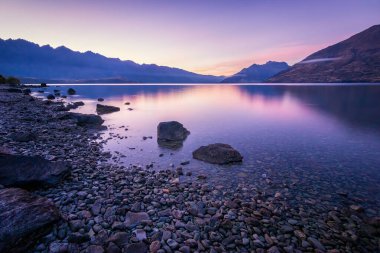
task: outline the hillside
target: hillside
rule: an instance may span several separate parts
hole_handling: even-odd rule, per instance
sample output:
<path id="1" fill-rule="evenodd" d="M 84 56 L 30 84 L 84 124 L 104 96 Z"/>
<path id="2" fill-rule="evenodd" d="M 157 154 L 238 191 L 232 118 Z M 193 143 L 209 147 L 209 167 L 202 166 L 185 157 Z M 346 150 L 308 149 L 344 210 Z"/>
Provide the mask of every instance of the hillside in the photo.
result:
<path id="1" fill-rule="evenodd" d="M 307 57 L 302 61 L 296 64 L 287 70 L 269 79 L 268 82 L 310 83 L 337 82 L 380 82 L 380 25 L 375 25 L 353 36 L 348 39 L 314 53 Z"/>

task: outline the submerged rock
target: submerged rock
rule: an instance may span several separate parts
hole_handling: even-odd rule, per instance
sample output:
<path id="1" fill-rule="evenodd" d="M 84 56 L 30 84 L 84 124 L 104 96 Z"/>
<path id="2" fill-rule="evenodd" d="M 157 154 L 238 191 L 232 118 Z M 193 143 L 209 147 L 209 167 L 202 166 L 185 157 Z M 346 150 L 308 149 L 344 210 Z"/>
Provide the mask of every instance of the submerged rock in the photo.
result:
<path id="1" fill-rule="evenodd" d="M 70 170 L 67 164 L 63 162 L 51 162 L 39 156 L 27 156 L 7 154 L 0 154 L 0 184 L 7 186 L 33 187 L 38 186 L 50 186 L 58 184 L 63 178 L 69 174 Z"/>
<path id="2" fill-rule="evenodd" d="M 60 218 L 59 211 L 52 202 L 45 198 L 34 195 L 24 190 L 17 188 L 8 188 L 0 190 L 0 252 L 25 252 L 26 249 L 34 243 L 49 230 L 50 226 Z"/>
<path id="3" fill-rule="evenodd" d="M 162 146 L 170 148 L 174 148 L 182 146 L 183 141 L 185 140 L 190 133 L 186 128 L 184 128 L 182 124 L 176 121 L 171 121 L 167 122 L 160 122 L 157 128 L 157 140 L 159 145 Z"/>
<path id="4" fill-rule="evenodd" d="M 76 93 L 76 91 L 72 88 L 70 88 L 67 90 L 67 94 L 70 95 L 75 95 Z"/>
<path id="5" fill-rule="evenodd" d="M 118 107 L 106 105 L 97 104 L 96 106 L 96 110 L 98 114 L 104 114 L 120 111 L 120 108 Z"/>
<path id="6" fill-rule="evenodd" d="M 217 143 L 215 144 L 211 144 L 207 146 L 202 146 L 193 152 L 193 158 L 196 159 L 215 164 L 225 164 L 237 162 L 241 162 L 243 158 L 240 153 L 229 145 L 227 144 Z"/>

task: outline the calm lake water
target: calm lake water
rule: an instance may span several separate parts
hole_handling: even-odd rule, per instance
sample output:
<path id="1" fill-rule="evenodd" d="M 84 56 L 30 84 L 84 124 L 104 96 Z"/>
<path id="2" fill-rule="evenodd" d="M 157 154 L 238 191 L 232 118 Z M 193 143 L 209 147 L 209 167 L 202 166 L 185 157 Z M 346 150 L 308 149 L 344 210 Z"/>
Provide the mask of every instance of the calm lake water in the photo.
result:
<path id="1" fill-rule="evenodd" d="M 373 85 L 187 85 L 87 85 L 65 86 L 45 88 L 45 95 L 57 88 L 63 94 L 72 86 L 78 93 L 63 101 L 83 101 L 86 105 L 75 110 L 84 113 L 95 113 L 96 103 L 121 107 L 121 111 L 102 116 L 108 128 L 102 136 L 105 141 L 105 149 L 114 154 L 114 161 L 125 164 L 140 164 L 144 166 L 153 162 L 155 169 L 167 169 L 172 164 L 177 167 L 182 161 L 190 161 L 189 165 L 183 166 L 185 172 L 191 171 L 196 175 L 202 174 L 208 176 L 209 180 L 219 187 L 233 187 L 254 184 L 260 189 L 270 194 L 285 190 L 292 193 L 293 200 L 310 203 L 322 201 L 329 205 L 346 205 L 355 203 L 365 206 L 370 215 L 380 214 L 380 86 Z M 200 146 L 218 142 L 230 144 L 242 153 L 244 160 L 242 164 L 223 166 L 211 165 L 192 159 L 191 152 Z M 159 122 L 173 120 L 179 121 L 191 132 L 181 149 L 171 150 L 158 146 L 156 139 L 156 129 Z M 152 139 L 143 140 L 143 136 L 152 136 Z M 104 102 L 98 102 L 97 98 L 104 98 Z"/>

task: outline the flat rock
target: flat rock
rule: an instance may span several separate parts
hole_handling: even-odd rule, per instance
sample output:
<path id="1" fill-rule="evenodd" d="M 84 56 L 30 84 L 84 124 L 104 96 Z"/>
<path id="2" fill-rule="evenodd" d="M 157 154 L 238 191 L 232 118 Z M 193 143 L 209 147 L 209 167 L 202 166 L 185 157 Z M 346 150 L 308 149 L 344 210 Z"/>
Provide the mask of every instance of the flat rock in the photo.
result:
<path id="1" fill-rule="evenodd" d="M 27 156 L 7 154 L 0 154 L 0 184 L 7 186 L 32 187 L 39 186 L 52 186 L 57 184 L 66 176 L 70 173 L 70 169 L 66 163 L 62 162 L 51 162 L 39 156 Z"/>
<path id="2" fill-rule="evenodd" d="M 29 247 L 48 231 L 51 225 L 59 219 L 60 215 L 58 210 L 52 202 L 45 198 L 34 195 L 24 190 L 17 188 L 8 188 L 0 190 L 0 252 L 25 252 L 25 249 Z"/>
<path id="3" fill-rule="evenodd" d="M 96 107 L 96 111 L 99 115 L 104 114 L 106 114 L 114 112 L 120 111 L 120 108 L 118 107 L 106 105 L 97 104 Z"/>
<path id="4" fill-rule="evenodd" d="M 193 158 L 199 160 L 214 164 L 226 164 L 238 162 L 241 162 L 243 158 L 240 153 L 229 145 L 227 144 L 217 143 L 215 144 L 211 144 L 207 146 L 202 146 L 193 152 Z"/>

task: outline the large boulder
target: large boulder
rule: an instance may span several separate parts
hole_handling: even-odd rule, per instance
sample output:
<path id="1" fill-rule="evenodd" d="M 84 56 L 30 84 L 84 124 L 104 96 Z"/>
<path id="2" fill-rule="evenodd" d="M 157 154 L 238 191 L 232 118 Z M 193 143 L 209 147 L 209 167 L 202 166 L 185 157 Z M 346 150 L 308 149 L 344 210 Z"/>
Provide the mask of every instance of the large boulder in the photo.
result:
<path id="1" fill-rule="evenodd" d="M 202 146 L 193 152 L 193 158 L 196 159 L 210 163 L 215 164 L 227 164 L 231 163 L 242 162 L 243 157 L 242 157 L 240 153 L 229 145 L 227 144 L 217 143 L 215 144 L 211 144 L 206 146 Z"/>
<path id="2" fill-rule="evenodd" d="M 160 122 L 157 128 L 157 140 L 159 145 L 167 147 L 171 147 L 176 148 L 174 147 L 182 146 L 183 141 L 185 140 L 190 133 L 182 124 L 176 121 L 170 121 L 168 122 Z"/>
<path id="3" fill-rule="evenodd" d="M 70 168 L 65 162 L 51 162 L 39 156 L 27 156 L 8 154 L 0 153 L 0 184 L 7 186 L 32 187 L 41 186 L 52 186 L 57 184 L 66 176 L 70 173 Z"/>
<path id="4" fill-rule="evenodd" d="M 26 252 L 26 249 L 34 243 L 49 230 L 52 224 L 59 220 L 60 216 L 59 211 L 52 202 L 45 198 L 34 195 L 24 190 L 17 188 L 6 188 L 0 190 L 0 252 Z"/>
<path id="5" fill-rule="evenodd" d="M 97 104 L 96 107 L 96 111 L 99 115 L 104 114 L 106 114 L 114 112 L 120 111 L 120 108 L 118 107 L 106 105 Z"/>

